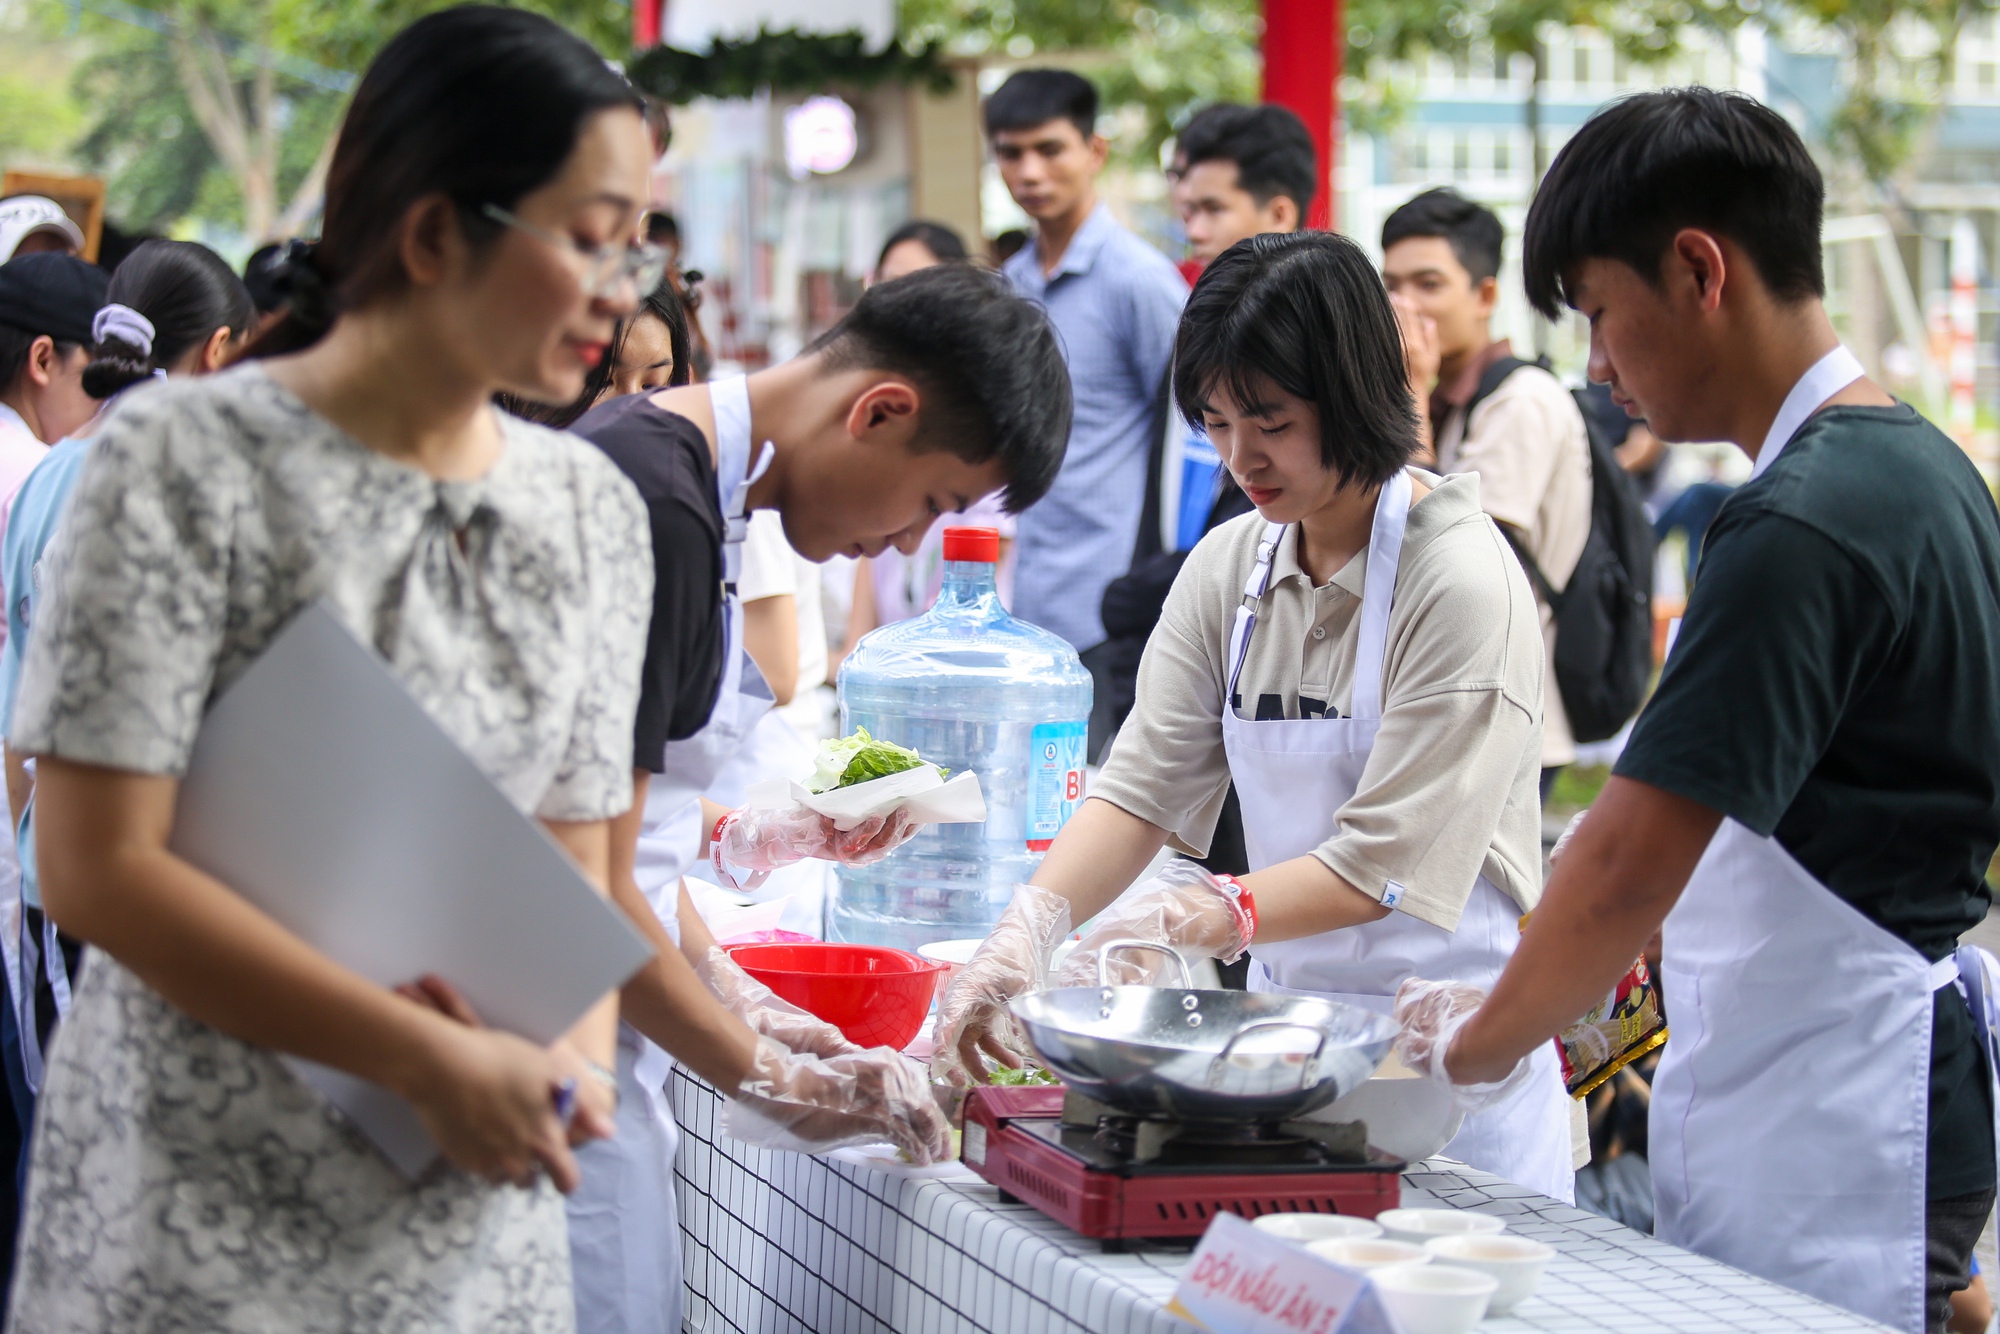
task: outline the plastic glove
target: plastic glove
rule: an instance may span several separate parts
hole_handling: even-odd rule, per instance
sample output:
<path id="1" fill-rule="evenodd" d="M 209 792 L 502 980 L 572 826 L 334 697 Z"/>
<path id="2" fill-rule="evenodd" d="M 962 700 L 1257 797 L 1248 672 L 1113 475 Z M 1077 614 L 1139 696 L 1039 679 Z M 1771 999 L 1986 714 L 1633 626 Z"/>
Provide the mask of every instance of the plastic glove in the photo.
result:
<path id="1" fill-rule="evenodd" d="M 933 1098 L 921 1065 L 888 1048 L 872 1048 L 826 1059 L 792 1052 L 769 1036 L 760 1036 L 750 1072 L 734 1099 L 725 1107 L 724 1130 L 745 1143 L 804 1152 L 822 1152 L 857 1144 L 891 1142 L 920 1166 L 940 1161 L 950 1156 L 949 1124 Z"/>
<path id="2" fill-rule="evenodd" d="M 1575 814 L 1568 822 L 1546 856 L 1552 868 L 1561 858 L 1588 813 L 1587 809 Z"/>
<path id="3" fill-rule="evenodd" d="M 959 969 L 939 1004 L 931 1076 L 962 1089 L 987 1082 L 982 1050 L 1004 1065 L 1017 1068 L 1034 1055 L 1006 1009 L 1012 998 L 1044 986 L 1051 952 L 1070 930 L 1070 903 L 1061 894 L 1032 884 L 1021 884 L 1003 916 L 972 959 Z"/>
<path id="4" fill-rule="evenodd" d="M 752 888 L 773 870 L 815 857 L 857 867 L 875 864 L 906 842 L 922 827 L 899 808 L 882 815 L 870 816 L 850 830 L 839 830 L 832 819 L 799 805 L 783 809 L 739 808 L 720 821 L 711 845 L 714 866 L 733 886 L 737 881 L 727 868 L 732 867 L 753 873 Z"/>
<path id="5" fill-rule="evenodd" d="M 1098 965 L 1101 945 L 1117 939 L 1138 939 L 1172 947 L 1199 957 L 1214 957 L 1230 963 L 1243 954 L 1254 934 L 1254 919 L 1227 884 L 1193 861 L 1178 859 L 1167 864 L 1157 876 L 1124 894 L 1103 912 L 1061 969 L 1057 986 L 1098 986 Z M 1173 972 L 1171 962 L 1157 950 L 1126 950 L 1113 953 L 1106 975 L 1112 985 L 1154 985 Z"/>
<path id="6" fill-rule="evenodd" d="M 1513 1093 L 1532 1077 L 1532 1055 L 1523 1057 L 1506 1077 L 1496 1082 L 1472 1084 L 1454 1082 L 1445 1067 L 1446 1056 L 1457 1033 L 1487 999 L 1487 991 L 1467 984 L 1411 978 L 1400 984 L 1392 1013 L 1400 1028 L 1394 1050 L 1407 1068 L 1446 1088 L 1468 1113 L 1489 1108 Z"/>
<path id="7" fill-rule="evenodd" d="M 837 1027 L 783 999 L 736 965 L 724 949 L 711 945 L 695 971 L 724 1005 L 756 1032 L 772 1038 L 793 1052 L 805 1052 L 823 1058 L 857 1053 L 865 1050 L 845 1037 Z"/>

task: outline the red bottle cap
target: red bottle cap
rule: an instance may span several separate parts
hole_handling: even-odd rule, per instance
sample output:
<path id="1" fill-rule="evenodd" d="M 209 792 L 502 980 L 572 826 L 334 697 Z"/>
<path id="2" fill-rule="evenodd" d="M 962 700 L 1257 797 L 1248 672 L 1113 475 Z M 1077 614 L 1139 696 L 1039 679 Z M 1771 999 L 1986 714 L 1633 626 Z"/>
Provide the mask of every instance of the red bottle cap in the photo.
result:
<path id="1" fill-rule="evenodd" d="M 999 531 L 991 527 L 951 527 L 945 529 L 943 535 L 943 559 L 948 562 L 979 562 L 996 563 L 999 559 Z"/>

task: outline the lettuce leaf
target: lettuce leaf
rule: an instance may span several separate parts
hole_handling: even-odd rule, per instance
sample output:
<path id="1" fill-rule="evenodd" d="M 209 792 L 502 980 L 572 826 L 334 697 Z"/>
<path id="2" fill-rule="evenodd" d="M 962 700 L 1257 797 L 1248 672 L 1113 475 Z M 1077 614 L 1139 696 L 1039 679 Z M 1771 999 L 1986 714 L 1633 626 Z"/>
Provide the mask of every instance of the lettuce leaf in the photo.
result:
<path id="1" fill-rule="evenodd" d="M 816 755 L 815 770 L 805 783 L 809 791 L 818 794 L 917 768 L 925 763 L 916 752 L 893 743 L 872 738 L 865 728 L 857 728 L 852 735 L 822 742 Z M 942 775 L 949 776 L 947 771 L 938 766 Z"/>

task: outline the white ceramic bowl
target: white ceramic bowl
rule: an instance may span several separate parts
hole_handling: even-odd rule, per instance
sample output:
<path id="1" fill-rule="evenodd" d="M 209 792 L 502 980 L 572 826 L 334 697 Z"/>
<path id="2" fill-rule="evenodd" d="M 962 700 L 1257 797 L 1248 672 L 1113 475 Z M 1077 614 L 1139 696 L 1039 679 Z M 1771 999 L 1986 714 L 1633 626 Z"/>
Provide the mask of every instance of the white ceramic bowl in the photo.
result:
<path id="1" fill-rule="evenodd" d="M 1443 1265 L 1396 1265 L 1368 1275 L 1404 1334 L 1470 1334 L 1484 1317 L 1499 1283 L 1492 1276 L 1469 1269 Z"/>
<path id="2" fill-rule="evenodd" d="M 1468 1234 L 1494 1234 L 1504 1231 L 1504 1223 L 1498 1218 L 1462 1210 L 1434 1208 L 1402 1208 L 1380 1212 L 1376 1220 L 1389 1238 L 1422 1244 L 1435 1237 Z"/>
<path id="3" fill-rule="evenodd" d="M 1306 1249 L 1314 1255 L 1350 1269 L 1361 1270 L 1375 1270 L 1395 1266 L 1425 1265 L 1430 1259 L 1429 1253 L 1421 1247 L 1410 1243 L 1379 1238 L 1335 1238 L 1307 1243 Z"/>
<path id="4" fill-rule="evenodd" d="M 1379 1073 L 1328 1106 L 1309 1115 L 1308 1120 L 1331 1122 L 1363 1121 L 1367 1125 L 1369 1143 L 1397 1157 L 1416 1163 L 1444 1150 L 1461 1128 L 1464 1114 L 1449 1091 L 1433 1081 L 1412 1077 L 1396 1068 L 1392 1057 Z"/>
<path id="5" fill-rule="evenodd" d="M 983 938 L 973 938 L 939 941 L 919 946 L 916 952 L 924 959 L 945 965 L 947 970 L 940 978 L 940 996 L 958 969 L 967 962 L 984 942 Z"/>
<path id="6" fill-rule="evenodd" d="M 1533 1294 L 1554 1251 L 1551 1247 L 1524 1237 L 1486 1233 L 1452 1235 L 1432 1238 L 1424 1246 L 1437 1264 L 1478 1271 L 1494 1278 L 1499 1284 L 1489 1303 L 1490 1314 L 1505 1314 Z"/>
<path id="7" fill-rule="evenodd" d="M 1252 1226 L 1263 1232 L 1300 1244 L 1333 1239 L 1370 1239 L 1382 1237 L 1383 1231 L 1380 1225 L 1369 1219 L 1337 1214 L 1298 1212 L 1266 1214 L 1253 1220 Z"/>

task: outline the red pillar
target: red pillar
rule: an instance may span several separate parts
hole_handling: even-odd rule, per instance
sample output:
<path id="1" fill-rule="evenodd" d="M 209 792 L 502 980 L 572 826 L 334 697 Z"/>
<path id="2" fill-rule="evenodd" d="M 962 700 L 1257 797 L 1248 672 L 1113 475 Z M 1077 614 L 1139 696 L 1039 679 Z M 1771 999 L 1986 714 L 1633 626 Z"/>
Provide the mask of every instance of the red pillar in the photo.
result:
<path id="1" fill-rule="evenodd" d="M 632 44 L 635 49 L 643 50 L 660 44 L 663 0 L 632 0 Z"/>
<path id="2" fill-rule="evenodd" d="M 1319 229 L 1332 226 L 1337 88 L 1340 75 L 1342 0 L 1263 0 L 1263 100 L 1288 107 L 1299 115 L 1313 136 L 1319 161 L 1320 183 L 1306 225 Z"/>

